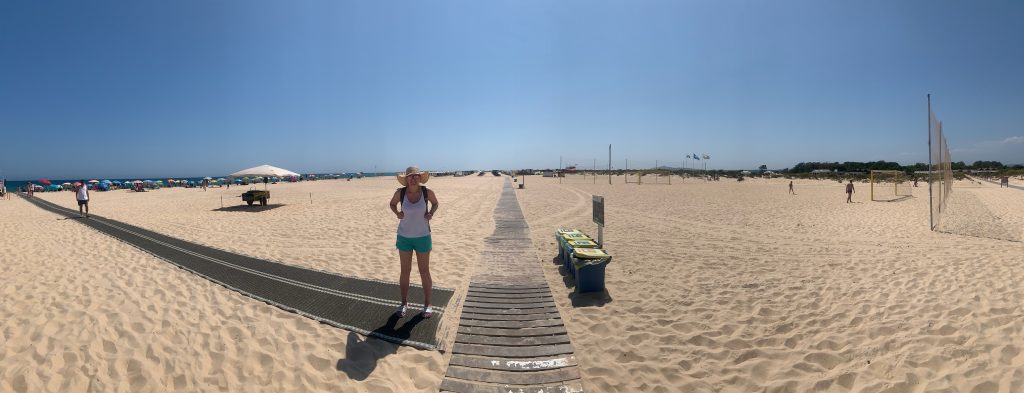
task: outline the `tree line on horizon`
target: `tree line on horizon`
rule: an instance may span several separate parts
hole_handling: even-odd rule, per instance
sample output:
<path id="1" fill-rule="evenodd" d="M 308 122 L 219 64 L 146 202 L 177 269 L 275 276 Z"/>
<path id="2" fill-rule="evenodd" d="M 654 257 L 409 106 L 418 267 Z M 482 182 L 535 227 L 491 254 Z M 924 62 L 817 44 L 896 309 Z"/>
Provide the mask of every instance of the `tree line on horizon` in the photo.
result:
<path id="1" fill-rule="evenodd" d="M 907 172 L 924 171 L 928 171 L 928 164 L 924 163 L 917 163 L 905 166 L 895 162 L 882 161 L 862 162 L 854 162 L 850 161 L 841 163 L 837 162 L 801 162 L 797 164 L 792 168 L 787 168 L 782 172 L 795 173 L 809 173 L 815 170 L 824 170 L 844 172 L 868 172 L 872 170 L 895 170 Z M 979 161 L 969 165 L 962 161 L 954 162 L 951 163 L 952 170 L 991 170 L 1002 171 L 1010 169 L 1024 169 L 1024 165 L 1019 164 L 1010 166 L 1005 165 L 998 161 Z"/>

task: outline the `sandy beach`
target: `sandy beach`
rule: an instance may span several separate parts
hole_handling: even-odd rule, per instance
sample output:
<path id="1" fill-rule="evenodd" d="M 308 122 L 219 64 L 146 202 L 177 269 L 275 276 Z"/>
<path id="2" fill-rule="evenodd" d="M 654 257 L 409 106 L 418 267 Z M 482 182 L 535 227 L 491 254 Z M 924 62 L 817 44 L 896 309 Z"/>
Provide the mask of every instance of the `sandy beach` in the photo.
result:
<path id="1" fill-rule="evenodd" d="M 532 228 L 575 226 L 596 232 L 590 213 L 592 193 L 606 196 L 606 246 L 615 257 L 607 269 L 608 300 L 598 296 L 573 296 L 552 263 L 548 263 L 549 279 L 575 346 L 589 391 L 732 392 L 890 391 L 1013 392 L 1024 390 L 1023 286 L 1017 278 L 1024 267 L 1024 244 L 1019 243 L 929 232 L 927 188 L 915 188 L 913 199 L 890 203 L 870 202 L 867 184 L 858 184 L 853 204 L 846 204 L 843 186 L 835 181 L 795 180 L 796 195 L 787 195 L 788 180 L 673 181 L 672 186 L 622 184 L 621 178 L 613 177 L 614 185 L 576 183 L 531 177 L 519 195 Z M 953 192 L 976 194 L 1009 221 L 1021 222 L 1024 192 L 986 185 L 978 189 L 957 183 Z M 554 245 L 548 230 L 532 232 L 537 251 L 550 255 Z"/>
<path id="2" fill-rule="evenodd" d="M 530 176 L 516 193 L 531 228 L 532 240 L 576 351 L 586 392 L 920 392 L 1016 392 L 1024 390 L 1024 285 L 1018 278 L 1024 269 L 1024 243 L 929 231 L 927 187 L 914 188 L 914 198 L 892 203 L 870 202 L 867 185 L 858 183 L 853 205 L 846 203 L 842 185 L 834 181 L 796 180 L 796 195 L 787 194 L 788 179 L 707 182 L 675 178 L 672 185 L 626 185 L 621 177 L 599 178 L 597 184 Z M 35 207 L 17 198 L 0 202 L 4 277 L 0 306 L 0 391 L 23 392 L 52 391 L 92 392 L 235 391 L 437 392 L 451 354 L 398 346 L 325 325 L 238 294 L 84 226 Z M 239 207 L 243 187 L 94 193 L 93 213 L 198 243 L 266 259 L 364 278 L 397 281 L 399 269 L 393 239 L 397 221 L 386 206 L 397 182 L 383 179 L 338 180 L 271 185 L 271 208 L 256 212 Z M 432 274 L 436 285 L 464 293 L 485 239 L 494 229 L 492 214 L 504 180 L 491 176 L 430 179 L 442 206 L 433 224 Z M 593 194 L 606 196 L 606 247 L 615 258 L 607 269 L 607 294 L 575 295 L 554 263 L 554 228 L 572 226 L 597 234 L 590 215 Z M 1024 191 L 958 182 L 953 191 L 983 202 L 986 212 L 999 218 L 1009 237 L 1024 229 Z M 42 193 L 36 196 L 74 209 L 71 193 Z"/>
<path id="3" fill-rule="evenodd" d="M 1 204 L 4 287 L 0 327 L 0 391 L 21 392 L 55 391 L 126 392 L 206 391 L 320 391 L 395 392 L 438 391 L 447 362 L 442 352 L 417 350 L 359 336 L 256 301 L 180 269 L 135 248 L 33 206 L 16 197 Z M 364 278 L 398 281 L 399 267 L 393 239 L 397 221 L 386 205 L 398 184 L 393 177 L 346 182 L 337 180 L 272 185 L 271 209 L 258 212 L 239 207 L 245 187 L 198 189 L 171 188 L 141 193 L 127 191 L 93 192 L 92 213 L 199 243 L 262 258 Z M 431 271 L 436 286 L 465 289 L 485 237 L 493 231 L 492 213 L 503 181 L 490 177 L 434 178 L 427 186 L 435 189 L 443 205 L 433 224 L 435 237 Z M 73 193 L 37 193 L 42 198 L 76 210 Z M 221 195 L 228 210 L 221 210 Z"/>

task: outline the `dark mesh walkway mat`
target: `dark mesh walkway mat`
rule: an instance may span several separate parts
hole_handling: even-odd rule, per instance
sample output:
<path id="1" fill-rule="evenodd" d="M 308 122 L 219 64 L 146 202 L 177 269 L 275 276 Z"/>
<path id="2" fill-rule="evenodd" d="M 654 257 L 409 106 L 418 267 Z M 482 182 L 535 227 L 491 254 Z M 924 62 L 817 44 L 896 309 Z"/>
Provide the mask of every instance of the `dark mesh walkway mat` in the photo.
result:
<path id="1" fill-rule="evenodd" d="M 393 314 L 399 304 L 398 298 L 399 288 L 397 283 L 353 278 L 249 257 L 177 239 L 117 221 L 92 215 L 87 219 L 79 219 L 82 224 L 132 245 L 180 267 L 248 296 L 325 323 L 372 337 L 424 349 L 437 349 L 437 329 L 454 290 L 434 287 L 432 294 L 435 311 L 434 318 L 425 319 L 412 310 L 403 318 L 398 318 Z M 24 198 L 37 206 L 60 215 L 78 219 L 78 212 L 64 208 L 38 198 Z M 422 309 L 422 288 L 410 288 L 410 307 L 415 310 Z"/>
<path id="2" fill-rule="evenodd" d="M 471 280 L 462 312 L 449 366 L 440 387 L 441 391 L 502 393 L 515 392 L 582 392 L 578 367 L 572 346 L 551 294 L 529 236 L 529 229 L 517 201 L 511 182 L 507 180 L 495 211 L 496 230 L 487 240 L 478 268 Z"/>

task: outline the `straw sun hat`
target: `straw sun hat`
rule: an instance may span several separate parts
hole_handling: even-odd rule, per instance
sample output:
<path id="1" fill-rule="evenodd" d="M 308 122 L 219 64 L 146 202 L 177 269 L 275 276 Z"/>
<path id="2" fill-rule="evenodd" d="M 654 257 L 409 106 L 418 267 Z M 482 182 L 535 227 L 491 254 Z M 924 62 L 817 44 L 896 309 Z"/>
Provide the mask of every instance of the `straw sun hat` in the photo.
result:
<path id="1" fill-rule="evenodd" d="M 407 186 L 407 181 L 406 177 L 410 175 L 419 174 L 420 178 L 419 184 L 425 184 L 429 179 L 431 173 L 422 171 L 416 166 L 411 166 L 406 169 L 404 174 L 401 173 L 397 174 L 397 179 L 399 183 L 403 186 Z"/>

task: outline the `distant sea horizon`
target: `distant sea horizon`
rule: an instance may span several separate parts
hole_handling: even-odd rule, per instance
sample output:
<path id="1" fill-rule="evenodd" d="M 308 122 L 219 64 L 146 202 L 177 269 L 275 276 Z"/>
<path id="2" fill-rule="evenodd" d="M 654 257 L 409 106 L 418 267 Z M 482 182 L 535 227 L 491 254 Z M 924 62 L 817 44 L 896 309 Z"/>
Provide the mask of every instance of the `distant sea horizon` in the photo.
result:
<path id="1" fill-rule="evenodd" d="M 95 180 L 101 181 L 106 180 L 116 181 L 118 182 L 140 180 L 144 181 L 149 180 L 155 181 L 160 180 L 164 181 L 166 186 L 167 179 L 191 181 L 198 183 L 207 176 L 202 177 L 149 177 L 127 178 L 105 178 L 85 179 L 86 181 Z M 9 191 L 13 191 L 30 183 L 42 185 L 39 181 L 44 179 L 22 180 L 16 180 L 6 179 L 4 187 Z M 84 179 L 46 179 L 53 184 L 74 183 Z M 393 175 L 393 173 L 387 172 L 376 172 L 374 173 L 363 173 L 363 177 L 373 177 Z M 330 175 L 338 175 L 347 178 L 349 174 L 355 176 L 355 173 L 323 173 L 321 174 L 311 174 L 320 177 Z M 227 174 L 222 176 L 208 176 L 214 179 L 224 178 L 228 178 Z"/>

